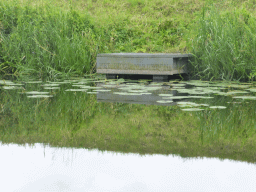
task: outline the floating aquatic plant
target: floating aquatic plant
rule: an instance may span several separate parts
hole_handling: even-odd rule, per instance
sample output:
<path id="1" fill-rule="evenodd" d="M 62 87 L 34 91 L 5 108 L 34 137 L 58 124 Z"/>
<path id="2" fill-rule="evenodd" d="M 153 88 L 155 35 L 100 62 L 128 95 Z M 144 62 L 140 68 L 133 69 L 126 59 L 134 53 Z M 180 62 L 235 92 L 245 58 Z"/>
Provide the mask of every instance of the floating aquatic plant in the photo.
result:
<path id="1" fill-rule="evenodd" d="M 44 87 L 44 89 L 52 90 L 55 89 L 60 89 L 60 87 Z"/>
<path id="2" fill-rule="evenodd" d="M 64 90 L 67 91 L 75 92 L 82 91 L 87 91 L 89 89 L 66 89 L 68 90 Z"/>
<path id="3" fill-rule="evenodd" d="M 85 92 L 88 94 L 97 94 L 99 92 Z"/>
<path id="4" fill-rule="evenodd" d="M 60 86 L 60 84 L 52 83 L 48 83 L 50 84 L 43 84 L 43 86 L 47 87 L 51 87 L 52 85 L 52 87 L 56 86 Z"/>
<path id="5" fill-rule="evenodd" d="M 228 107 L 224 106 L 211 106 L 208 108 L 215 109 L 226 109 Z"/>
<path id="6" fill-rule="evenodd" d="M 51 95 L 29 95 L 26 97 L 31 98 L 45 98 L 54 97 Z"/>
<path id="7" fill-rule="evenodd" d="M 155 102 L 162 103 L 172 103 L 174 101 L 166 100 L 159 100 Z"/>
<path id="8" fill-rule="evenodd" d="M 24 83 L 29 84 L 38 84 L 43 82 L 41 81 L 27 81 Z"/>
<path id="9" fill-rule="evenodd" d="M 252 88 L 248 89 L 245 89 L 251 91 L 252 92 L 256 92 L 256 88 Z"/>
<path id="10" fill-rule="evenodd" d="M 232 98 L 239 99 L 243 99 L 252 100 L 256 100 L 256 96 L 235 96 Z"/>
<path id="11" fill-rule="evenodd" d="M 185 109 L 180 109 L 183 111 L 201 111 L 205 109 L 197 108 L 187 108 Z"/>
<path id="12" fill-rule="evenodd" d="M 24 89 L 22 87 L 12 86 L 3 86 L 3 89 L 9 90 L 20 89 Z"/>
<path id="13" fill-rule="evenodd" d="M 169 96 L 170 97 L 174 95 L 172 94 L 158 94 L 159 96 L 168 97 Z"/>
<path id="14" fill-rule="evenodd" d="M 98 89 L 93 91 L 97 92 L 110 92 L 112 90 L 102 89 Z"/>
<path id="15" fill-rule="evenodd" d="M 172 96 L 168 97 L 162 97 L 162 99 L 186 99 L 190 97 L 188 96 Z"/>
<path id="16" fill-rule="evenodd" d="M 29 92 L 24 92 L 27 94 L 40 95 L 45 95 L 50 93 L 48 92 L 43 92 L 35 91 L 31 91 Z"/>

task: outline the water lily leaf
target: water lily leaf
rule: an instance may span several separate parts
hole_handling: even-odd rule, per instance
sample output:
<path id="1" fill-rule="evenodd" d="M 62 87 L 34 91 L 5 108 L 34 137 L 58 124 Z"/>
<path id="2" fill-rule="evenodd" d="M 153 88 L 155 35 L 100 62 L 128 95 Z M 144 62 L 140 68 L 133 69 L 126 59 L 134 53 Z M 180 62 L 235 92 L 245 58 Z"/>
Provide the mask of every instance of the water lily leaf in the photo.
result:
<path id="1" fill-rule="evenodd" d="M 99 92 L 110 92 L 112 90 L 102 89 L 97 89 L 92 91 Z"/>
<path id="2" fill-rule="evenodd" d="M 51 95 L 29 95 L 26 97 L 31 98 L 45 98 L 54 97 Z"/>
<path id="3" fill-rule="evenodd" d="M 205 109 L 195 108 L 187 108 L 185 109 L 180 109 L 183 111 L 201 111 Z"/>
<path id="4" fill-rule="evenodd" d="M 155 102 L 162 103 L 172 103 L 174 101 L 164 100 L 159 100 Z"/>
<path id="5" fill-rule="evenodd" d="M 60 87 L 44 87 L 44 89 L 49 89 L 47 90 L 56 89 L 60 89 Z"/>
<path id="6" fill-rule="evenodd" d="M 82 91 L 87 91 L 89 89 L 66 89 L 68 90 L 64 90 L 67 91 L 75 92 Z"/>
<path id="7" fill-rule="evenodd" d="M 188 96 L 189 98 L 193 98 L 206 99 L 211 99 L 215 97 L 207 96 Z"/>
<path id="8" fill-rule="evenodd" d="M 224 106 L 211 106 L 208 108 L 217 109 L 226 109 L 228 107 Z"/>
<path id="9" fill-rule="evenodd" d="M 159 94 L 157 95 L 165 97 L 169 96 L 173 96 L 173 94 Z"/>
<path id="10" fill-rule="evenodd" d="M 40 95 L 45 95 L 50 93 L 48 92 L 43 92 L 35 91 L 31 91 L 29 92 L 24 92 L 27 94 Z"/>
<path id="11" fill-rule="evenodd" d="M 41 81 L 28 81 L 24 83 L 31 84 L 38 84 L 43 82 Z"/>
<path id="12" fill-rule="evenodd" d="M 191 97 L 189 96 L 173 96 L 169 97 L 162 97 L 162 99 L 186 99 Z"/>
<path id="13" fill-rule="evenodd" d="M 235 84 L 231 84 L 230 87 L 237 88 L 246 89 L 244 88 L 249 88 L 251 86 L 249 85 L 243 85 Z"/>
<path id="14" fill-rule="evenodd" d="M 7 80 L 0 80 L 0 84 L 6 85 L 4 84 L 10 84 L 14 82 Z"/>
<path id="15" fill-rule="evenodd" d="M 244 94 L 249 92 L 246 91 L 230 91 L 225 93 L 227 94 L 225 95 L 229 95 L 240 94 Z"/>
<path id="16" fill-rule="evenodd" d="M 4 86 L 1 88 L 8 90 L 19 89 L 23 89 L 23 87 L 11 86 Z"/>
<path id="17" fill-rule="evenodd" d="M 252 100 L 256 100 L 256 96 L 235 96 L 232 98 L 241 99 L 245 99 Z"/>
<path id="18" fill-rule="evenodd" d="M 144 89 L 149 91 L 153 91 L 158 90 L 163 88 L 161 87 L 157 86 L 159 87 L 145 87 Z"/>
<path id="19" fill-rule="evenodd" d="M 252 88 L 248 89 L 245 89 L 251 91 L 252 92 L 256 92 L 256 88 Z"/>
<path id="20" fill-rule="evenodd" d="M 52 83 L 48 84 L 44 84 L 43 86 L 49 87 L 54 86 L 60 86 L 60 84 Z"/>

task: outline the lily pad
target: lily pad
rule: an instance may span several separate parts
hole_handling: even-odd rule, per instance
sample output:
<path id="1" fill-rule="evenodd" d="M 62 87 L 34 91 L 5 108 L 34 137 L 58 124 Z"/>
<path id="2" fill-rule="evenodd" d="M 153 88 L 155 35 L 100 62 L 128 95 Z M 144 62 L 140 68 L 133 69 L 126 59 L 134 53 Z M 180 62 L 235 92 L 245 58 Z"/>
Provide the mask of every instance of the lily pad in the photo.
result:
<path id="1" fill-rule="evenodd" d="M 256 88 L 252 88 L 248 89 L 245 89 L 251 91 L 252 92 L 256 92 Z"/>
<path id="2" fill-rule="evenodd" d="M 205 109 L 197 108 L 187 108 L 185 109 L 180 109 L 183 111 L 201 111 Z"/>
<path id="3" fill-rule="evenodd" d="M 0 80 L 0 84 L 6 85 L 4 84 L 10 84 L 14 82 L 7 80 Z"/>
<path id="4" fill-rule="evenodd" d="M 68 90 L 64 90 L 67 91 L 75 92 L 82 91 L 87 91 L 89 89 L 66 89 Z"/>
<path id="5" fill-rule="evenodd" d="M 235 96 L 232 98 L 241 99 L 254 100 L 256 100 L 256 96 Z"/>
<path id="6" fill-rule="evenodd" d="M 28 81 L 24 83 L 31 84 L 38 84 L 43 82 L 41 81 Z"/>
<path id="7" fill-rule="evenodd" d="M 207 96 L 189 96 L 187 97 L 192 98 L 205 99 L 211 99 L 215 97 Z"/>
<path id="8" fill-rule="evenodd" d="M 178 105 L 198 105 L 196 103 L 192 102 L 186 102 L 180 101 L 182 102 L 177 102 Z"/>
<path id="9" fill-rule="evenodd" d="M 43 92 L 35 91 L 31 91 L 29 92 L 24 92 L 27 94 L 40 95 L 46 95 L 50 93 L 48 92 Z"/>
<path id="10" fill-rule="evenodd" d="M 55 89 L 60 89 L 60 87 L 44 87 L 44 89 L 52 90 Z"/>
<path id="11" fill-rule="evenodd" d="M 110 92 L 112 90 L 102 89 L 98 89 L 94 90 L 94 92 Z"/>
<path id="12" fill-rule="evenodd" d="M 3 89 L 9 90 L 18 89 L 24 89 L 22 87 L 12 86 L 3 86 Z"/>
<path id="13" fill-rule="evenodd" d="M 90 89 L 102 89 L 104 87 L 90 87 Z"/>
<path id="14" fill-rule="evenodd" d="M 159 96 L 168 97 L 169 96 L 170 97 L 174 95 L 172 94 L 159 94 Z"/>
<path id="15" fill-rule="evenodd" d="M 55 86 L 59 86 L 61 84 L 52 83 L 48 83 L 50 84 L 45 84 L 42 86 L 48 87 Z"/>
<path id="16" fill-rule="evenodd" d="M 26 97 L 31 98 L 45 98 L 54 97 L 51 95 L 29 95 Z"/>
<path id="17" fill-rule="evenodd" d="M 208 108 L 215 109 L 226 109 L 228 107 L 224 106 L 211 106 Z"/>
<path id="18" fill-rule="evenodd" d="M 227 94 L 225 95 L 229 95 L 240 94 L 244 94 L 249 92 L 246 91 L 230 91 L 225 93 Z"/>
<path id="19" fill-rule="evenodd" d="M 162 103 L 172 103 L 174 101 L 163 100 L 159 100 L 155 102 Z"/>

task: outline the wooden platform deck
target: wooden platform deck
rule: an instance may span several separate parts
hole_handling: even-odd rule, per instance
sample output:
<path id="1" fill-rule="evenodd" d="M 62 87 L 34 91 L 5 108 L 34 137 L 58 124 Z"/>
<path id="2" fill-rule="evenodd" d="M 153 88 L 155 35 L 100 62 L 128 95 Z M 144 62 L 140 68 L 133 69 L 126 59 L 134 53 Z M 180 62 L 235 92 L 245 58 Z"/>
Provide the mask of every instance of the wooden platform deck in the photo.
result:
<path id="1" fill-rule="evenodd" d="M 120 74 L 141 75 L 153 75 L 153 80 L 162 80 L 168 78 L 169 75 L 187 73 L 187 65 L 189 64 L 189 60 L 192 56 L 191 54 L 169 53 L 157 53 L 153 54 L 149 53 L 111 53 L 109 54 L 98 54 L 96 60 L 97 64 L 96 67 L 96 73 L 106 74 L 107 78 L 115 78 L 115 76 Z"/>

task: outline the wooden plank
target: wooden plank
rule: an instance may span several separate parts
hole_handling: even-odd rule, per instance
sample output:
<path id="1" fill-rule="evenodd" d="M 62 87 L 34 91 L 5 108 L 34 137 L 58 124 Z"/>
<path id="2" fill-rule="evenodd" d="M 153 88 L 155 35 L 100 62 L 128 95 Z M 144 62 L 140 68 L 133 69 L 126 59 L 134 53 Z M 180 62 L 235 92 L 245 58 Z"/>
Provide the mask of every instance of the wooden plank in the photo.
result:
<path id="1" fill-rule="evenodd" d="M 98 54 L 96 59 L 97 63 L 96 68 L 97 73 L 110 74 L 131 74 L 154 75 L 170 75 L 183 73 L 187 73 L 187 65 L 192 54 L 168 53 L 158 53 L 154 54 L 146 53 L 111 53 L 109 54 Z"/>

